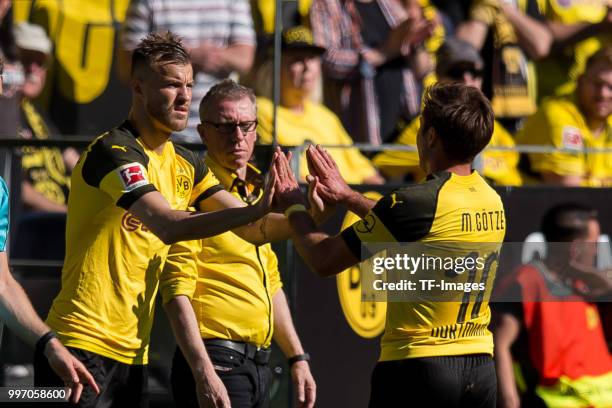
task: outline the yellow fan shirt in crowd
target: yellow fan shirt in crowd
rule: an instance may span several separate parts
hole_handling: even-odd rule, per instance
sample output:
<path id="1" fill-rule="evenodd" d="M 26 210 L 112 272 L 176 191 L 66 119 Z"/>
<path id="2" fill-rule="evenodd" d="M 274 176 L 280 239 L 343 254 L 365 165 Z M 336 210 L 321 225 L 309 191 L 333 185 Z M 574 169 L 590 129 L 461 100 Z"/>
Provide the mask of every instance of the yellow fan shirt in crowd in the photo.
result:
<path id="1" fill-rule="evenodd" d="M 273 336 L 273 308 L 272 298 L 282 286 L 278 265 L 278 260 L 270 244 L 257 246 L 244 240 L 231 231 L 198 241 L 180 242 L 173 245 L 165 266 L 160 288 L 164 303 L 181 294 L 191 298 L 202 338 L 207 339 L 215 338 L 250 343 L 262 347 L 269 347 Z M 263 179 L 259 170 L 248 164 L 246 181 L 239 179 L 236 174 L 231 172 L 207 155 L 205 159 L 206 166 L 232 195 L 249 205 L 255 204 L 263 195 Z M 251 181 L 258 178 L 262 178 L 257 182 Z"/>
<path id="2" fill-rule="evenodd" d="M 305 101 L 303 112 L 297 113 L 281 106 L 277 109 L 277 140 L 280 145 L 287 146 L 297 146 L 307 143 L 326 145 L 334 145 L 351 146 L 353 142 L 336 115 L 321 104 Z M 331 148 L 327 149 L 337 164 L 341 174 L 349 184 L 361 184 L 369 177 L 374 176 L 377 172 L 372 163 L 355 148 Z M 272 144 L 273 103 L 268 99 L 259 97 L 257 101 L 258 111 L 258 135 L 260 144 Z M 303 181 L 308 173 L 307 163 L 305 153 L 300 157 L 300 180 Z"/>
<path id="3" fill-rule="evenodd" d="M 522 179 L 517 167 L 519 160 L 519 154 L 514 151 L 485 151 L 483 153 L 483 176 L 498 185 L 517 186 L 522 185 Z M 397 177 L 410 173 L 418 180 L 423 178 L 423 174 L 419 167 L 419 160 L 417 151 L 397 151 L 389 150 L 380 153 L 373 158 L 373 162 L 386 176 Z M 488 147 L 514 147 L 515 143 L 512 137 L 499 122 L 495 121 L 493 135 Z M 396 144 L 416 147 L 417 134 L 420 128 L 420 117 L 418 117 L 401 133 Z"/>
<path id="4" fill-rule="evenodd" d="M 601 48 L 602 44 L 612 42 L 612 33 L 603 33 L 584 39 L 573 46 L 569 46 L 560 54 L 552 55 L 537 63 L 538 79 L 538 97 L 543 98 L 548 96 L 569 94 L 574 90 L 577 78 L 584 70 L 587 59 Z M 538 0 L 538 4 L 542 13 L 548 21 L 570 24 L 583 23 L 597 23 L 602 21 L 608 13 L 609 0 Z"/>
<path id="5" fill-rule="evenodd" d="M 517 136 L 517 145 L 542 145 L 568 149 L 570 152 L 559 152 L 543 154 L 528 154 L 531 170 L 537 172 L 548 172 L 563 176 L 582 176 L 584 180 L 584 185 L 594 187 L 612 186 L 612 153 L 603 153 L 585 152 L 585 148 L 612 148 L 612 116 L 608 118 L 607 127 L 596 137 L 589 129 L 585 119 L 572 98 L 568 97 L 549 98 L 544 101 L 536 114 L 529 118 Z"/>

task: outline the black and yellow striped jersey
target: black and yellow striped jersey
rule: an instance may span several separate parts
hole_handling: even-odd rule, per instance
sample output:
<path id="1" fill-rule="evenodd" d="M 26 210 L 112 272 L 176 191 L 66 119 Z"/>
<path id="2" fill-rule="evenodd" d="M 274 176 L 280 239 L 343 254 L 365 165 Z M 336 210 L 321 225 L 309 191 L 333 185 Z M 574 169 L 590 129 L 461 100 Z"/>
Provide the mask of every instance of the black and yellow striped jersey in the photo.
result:
<path id="1" fill-rule="evenodd" d="M 158 190 L 174 210 L 184 210 L 223 188 L 214 176 L 194 153 L 167 141 L 161 154 L 149 149 L 128 121 L 118 127 L 100 136 L 92 142 L 80 159 L 72 174 L 71 191 L 68 202 L 66 255 L 62 273 L 62 288 L 52 305 L 47 321 L 65 345 L 90 351 L 127 364 L 146 364 L 150 330 L 153 318 L 154 302 L 160 276 L 169 248 L 127 210 L 139 198 L 147 192 Z"/>
<path id="2" fill-rule="evenodd" d="M 503 206 L 500 197 L 476 171 L 466 177 L 447 172 L 440 172 L 429 176 L 425 182 L 405 187 L 383 197 L 367 216 L 342 232 L 342 236 L 354 255 L 361 259 L 362 243 L 375 242 L 419 242 L 431 244 L 462 243 L 500 243 L 492 247 L 497 250 L 504 238 L 506 226 Z M 492 336 L 487 327 L 490 321 L 490 310 L 487 302 L 468 294 L 461 302 L 436 301 L 410 302 L 389 302 L 387 306 L 387 320 L 381 346 L 381 361 L 430 356 L 493 353 Z M 497 251 L 491 251 L 491 245 L 482 245 L 484 257 L 490 257 L 486 271 L 477 271 L 479 280 L 482 274 L 490 287 L 495 276 Z"/>

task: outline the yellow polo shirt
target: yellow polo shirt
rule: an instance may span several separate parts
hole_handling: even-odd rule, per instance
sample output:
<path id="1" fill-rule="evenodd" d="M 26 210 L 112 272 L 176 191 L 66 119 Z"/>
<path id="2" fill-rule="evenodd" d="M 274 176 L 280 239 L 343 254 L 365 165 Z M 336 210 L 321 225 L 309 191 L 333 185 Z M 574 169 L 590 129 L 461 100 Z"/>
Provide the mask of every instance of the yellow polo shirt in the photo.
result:
<path id="1" fill-rule="evenodd" d="M 308 142 L 314 144 L 351 146 L 353 142 L 336 115 L 324 106 L 307 101 L 304 106 L 303 112 L 297 113 L 281 106 L 277 109 L 277 140 L 280 145 L 291 146 L 298 146 Z M 362 184 L 366 178 L 376 175 L 376 170 L 370 161 L 355 148 L 342 148 L 328 148 L 327 149 L 335 161 L 344 179 L 350 184 Z M 258 118 L 259 124 L 258 128 L 259 144 L 272 144 L 273 103 L 269 100 L 264 98 L 258 98 L 257 102 L 258 108 Z M 304 153 L 300 159 L 300 180 L 304 180 L 308 172 L 306 157 Z"/>
<path id="2" fill-rule="evenodd" d="M 517 167 L 520 155 L 514 151 L 484 151 L 483 155 L 484 164 L 483 169 L 484 176 L 498 185 L 517 186 L 522 185 L 522 179 Z M 419 160 L 417 151 L 398 151 L 388 150 L 380 153 L 373 158 L 373 163 L 387 175 L 396 177 L 411 173 L 418 179 L 422 179 L 424 175 L 419 167 Z M 515 143 L 512 137 L 499 122 L 495 121 L 493 135 L 488 147 L 514 147 Z M 418 116 L 402 133 L 397 140 L 397 144 L 404 145 L 416 146 L 417 135 L 420 128 L 420 119 Z"/>
<path id="3" fill-rule="evenodd" d="M 251 343 L 261 347 L 268 347 L 271 343 L 273 332 L 273 313 L 272 298 L 282 286 L 277 258 L 270 245 L 255 246 L 230 231 L 213 237 L 197 241 L 183 242 L 173 245 L 164 268 L 160 289 L 165 303 L 177 295 L 184 295 L 191 298 L 202 338 L 218 338 Z M 249 164 L 246 182 L 240 179 L 233 173 L 223 167 L 207 155 L 205 161 L 209 169 L 216 175 L 223 186 L 234 196 L 250 205 L 256 203 L 263 194 L 262 185 L 263 178 L 259 170 Z"/>
<path id="4" fill-rule="evenodd" d="M 584 151 L 585 148 L 597 148 L 612 147 L 612 117 L 608 118 L 607 127 L 596 137 L 589 129 L 584 117 L 571 97 L 547 98 L 542 104 L 538 112 L 527 120 L 524 127 L 517 136 L 517 144 L 554 146 L 558 148 L 566 148 L 572 151 L 541 154 L 528 154 L 531 169 L 536 172 L 549 172 L 564 176 L 580 176 L 584 178 L 584 185 L 593 187 L 612 186 L 612 153 L 589 153 Z"/>

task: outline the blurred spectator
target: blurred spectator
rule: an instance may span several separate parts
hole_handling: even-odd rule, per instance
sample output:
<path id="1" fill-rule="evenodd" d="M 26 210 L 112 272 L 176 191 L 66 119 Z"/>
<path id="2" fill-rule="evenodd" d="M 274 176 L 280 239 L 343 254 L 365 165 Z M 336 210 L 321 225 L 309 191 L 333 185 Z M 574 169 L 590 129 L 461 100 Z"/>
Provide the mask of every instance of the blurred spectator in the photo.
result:
<path id="1" fill-rule="evenodd" d="M 483 62 L 477 50 L 468 43 L 458 39 L 450 38 L 438 49 L 436 72 L 441 81 L 460 82 L 480 89 L 482 82 Z M 486 151 L 482 152 L 483 162 L 483 176 L 494 184 L 514 186 L 522 184 L 522 180 L 517 168 L 519 153 L 512 151 Z M 417 151 L 399 151 L 387 150 L 376 155 L 373 159 L 374 163 L 386 177 L 396 177 L 411 174 L 414 180 L 420 181 L 425 175 L 419 166 L 419 160 Z M 511 136 L 498 121 L 495 121 L 493 134 L 488 147 L 514 147 L 514 142 Z M 420 127 L 420 117 L 417 117 L 403 132 L 398 139 L 397 144 L 416 146 L 417 134 Z"/>
<path id="2" fill-rule="evenodd" d="M 587 59 L 604 45 L 612 43 L 612 3 L 608 0 L 539 0 L 541 9 L 554 40 L 551 55 L 537 64 L 539 97 L 568 94 L 574 91 L 577 79 L 584 71 Z"/>
<path id="3" fill-rule="evenodd" d="M 50 119 L 63 135 L 97 135 L 108 129 L 108 123 L 120 123 L 128 112 L 130 101 L 129 90 L 119 80 L 113 67 L 116 63 L 114 56 L 117 42 L 117 33 L 124 18 L 129 0 L 102 1 L 98 0 L 62 1 L 44 1 L 20 0 L 14 2 L 15 18 L 17 22 L 29 22 L 42 26 L 52 41 L 54 54 L 50 64 L 45 89 L 39 98 L 40 105 L 49 115 Z"/>
<path id="4" fill-rule="evenodd" d="M 536 109 L 536 86 L 535 69 L 530 60 L 536 60 L 546 57 L 549 53 L 552 37 L 539 12 L 537 0 L 474 0 L 471 7 L 469 19 L 458 27 L 456 35 L 483 52 L 486 68 L 483 86 L 483 91 L 491 100 L 496 117 L 513 134 L 519 129 L 523 118 L 534 113 Z"/>
<path id="5" fill-rule="evenodd" d="M 595 212 L 586 207 L 570 204 L 561 204 L 549 210 L 543 217 L 542 231 L 548 244 L 546 258 L 522 266 L 499 285 L 501 296 L 506 303 L 495 303 L 493 328 L 499 389 L 498 406 L 503 408 L 534 407 L 593 407 L 606 408 L 612 406 L 612 362 L 605 340 L 597 307 L 589 301 L 595 292 L 609 291 L 610 285 L 604 275 L 593 269 L 600 229 Z M 520 396 L 516 384 L 521 384 Z"/>
<path id="6" fill-rule="evenodd" d="M 404 5 L 395 0 L 312 0 L 311 21 L 315 43 L 325 47 L 326 51 L 323 57 L 324 89 L 325 102 L 341 119 L 354 141 L 376 144 L 392 141 L 399 133 L 402 127 L 418 114 L 420 106 L 421 81 L 431 69 L 431 60 L 421 43 L 432 35 L 433 23 L 425 19 L 417 0 L 411 0 L 407 11 Z"/>
<path id="7" fill-rule="evenodd" d="M 472 0 L 432 0 L 433 5 L 440 11 L 446 31 L 451 35 L 453 35 L 457 26 L 465 20 L 466 20 L 469 12 L 469 8 L 471 4 Z"/>
<path id="8" fill-rule="evenodd" d="M 612 61 L 612 46 L 606 46 L 588 59 L 585 72 L 578 79 L 576 90 L 572 95 L 548 98 L 543 101 L 537 113 L 527 120 L 523 129 L 517 136 L 517 143 L 527 145 L 542 145 L 551 146 L 569 151 L 540 154 L 532 153 L 528 154 L 529 169 L 538 179 L 546 183 L 570 186 L 612 186 L 612 153 L 587 152 L 584 148 L 612 148 Z"/>
<path id="9" fill-rule="evenodd" d="M 319 81 L 321 66 L 321 56 L 326 50 L 313 44 L 311 31 L 301 26 L 282 31 L 281 97 L 277 112 L 277 143 L 287 146 L 297 146 L 308 142 L 317 144 L 352 146 L 352 141 L 336 115 L 324 106 L 310 100 L 311 94 Z M 342 175 L 348 183 L 355 184 L 365 183 L 380 184 L 383 180 L 368 159 L 361 154 L 357 148 L 348 148 L 328 149 L 336 162 Z M 259 97 L 257 102 L 259 127 L 258 132 L 260 143 L 267 144 L 272 143 L 273 103 L 268 99 Z M 308 171 L 305 153 L 300 158 L 300 178 L 303 182 Z"/>
<path id="10" fill-rule="evenodd" d="M 255 35 L 249 2 L 248 0 L 195 0 L 184 2 L 169 0 L 132 0 L 129 7 L 122 32 L 120 50 L 120 71 L 123 79 L 129 78 L 131 59 L 131 52 L 142 38 L 150 32 L 159 32 L 170 31 L 182 37 L 184 45 L 190 50 L 194 73 L 193 95 L 187 128 L 179 134 L 174 135 L 174 140 L 196 143 L 201 143 L 196 127 L 199 122 L 198 108 L 203 97 L 214 84 L 227 77 L 233 72 L 244 74 L 252 68 L 255 50 Z"/>
<path id="11" fill-rule="evenodd" d="M 78 159 L 78 154 L 75 149 L 67 149 L 64 153 L 58 148 L 23 147 L 22 155 L 23 180 L 21 184 L 21 200 L 28 211 L 65 212 L 70 183 L 69 174 Z M 15 28 L 15 39 L 19 54 L 25 73 L 25 81 L 22 92 L 21 105 L 21 119 L 19 129 L 19 137 L 26 139 L 35 139 L 42 140 L 49 139 L 52 133 L 47 122 L 32 101 L 39 96 L 44 87 L 49 59 L 51 51 L 51 43 L 41 26 L 28 23 L 20 23 Z"/>
<path id="12" fill-rule="evenodd" d="M 275 29 L 276 0 L 250 0 L 253 17 L 254 25 L 257 35 L 265 34 L 272 35 Z M 312 0 L 283 0 L 281 3 L 281 13 L 282 29 L 308 24 L 308 18 Z"/>
<path id="13" fill-rule="evenodd" d="M 19 93 L 23 87 L 24 79 L 23 67 L 18 61 L 13 32 L 11 0 L 0 0 L 0 57 L 4 62 L 3 83 L 3 88 L 4 92 L 0 95 L 0 138 L 15 138 L 17 135 L 17 126 L 19 115 Z M 0 156 L 0 164 L 4 163 L 5 155 L 3 152 Z"/>

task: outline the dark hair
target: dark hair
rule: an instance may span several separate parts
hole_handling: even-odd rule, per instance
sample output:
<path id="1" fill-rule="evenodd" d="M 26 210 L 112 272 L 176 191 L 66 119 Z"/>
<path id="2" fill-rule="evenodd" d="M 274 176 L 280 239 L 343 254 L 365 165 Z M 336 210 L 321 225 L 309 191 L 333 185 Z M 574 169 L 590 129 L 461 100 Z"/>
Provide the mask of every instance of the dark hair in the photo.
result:
<path id="1" fill-rule="evenodd" d="M 18 59 L 17 48 L 14 36 L 13 29 L 13 6 L 11 5 L 8 10 L 3 19 L 0 20 L 0 52 L 8 62 L 16 61 Z"/>
<path id="2" fill-rule="evenodd" d="M 596 65 L 601 64 L 607 65 L 608 69 L 612 69 L 612 46 L 608 45 L 603 47 L 589 57 L 586 63 L 584 72 L 586 72 Z"/>
<path id="3" fill-rule="evenodd" d="M 553 207 L 546 212 L 542 220 L 541 229 L 545 237 L 547 242 L 570 242 L 578 238 L 586 236 L 588 232 L 588 221 L 597 220 L 597 214 L 596 210 L 583 205 L 572 203 L 563 203 Z"/>
<path id="4" fill-rule="evenodd" d="M 239 84 L 231 79 L 225 79 L 212 87 L 205 95 L 200 103 L 199 110 L 200 119 L 203 119 L 208 109 L 212 107 L 212 104 L 222 100 L 239 100 L 246 97 L 256 106 L 256 98 L 253 90 L 245 86 Z"/>
<path id="5" fill-rule="evenodd" d="M 138 45 L 134 50 L 132 56 L 132 62 L 131 73 L 133 77 L 136 71 L 144 68 L 148 68 L 155 64 L 162 63 L 170 63 L 191 64 L 189 54 L 183 46 L 181 38 L 169 31 L 162 33 L 149 33 Z"/>
<path id="6" fill-rule="evenodd" d="M 477 88 L 458 83 L 438 83 L 427 89 L 424 99 L 422 131 L 426 133 L 432 126 L 441 140 L 444 150 L 450 159 L 463 163 L 471 162 L 478 153 L 490 142 L 493 131 L 494 115 L 489 101 Z"/>

